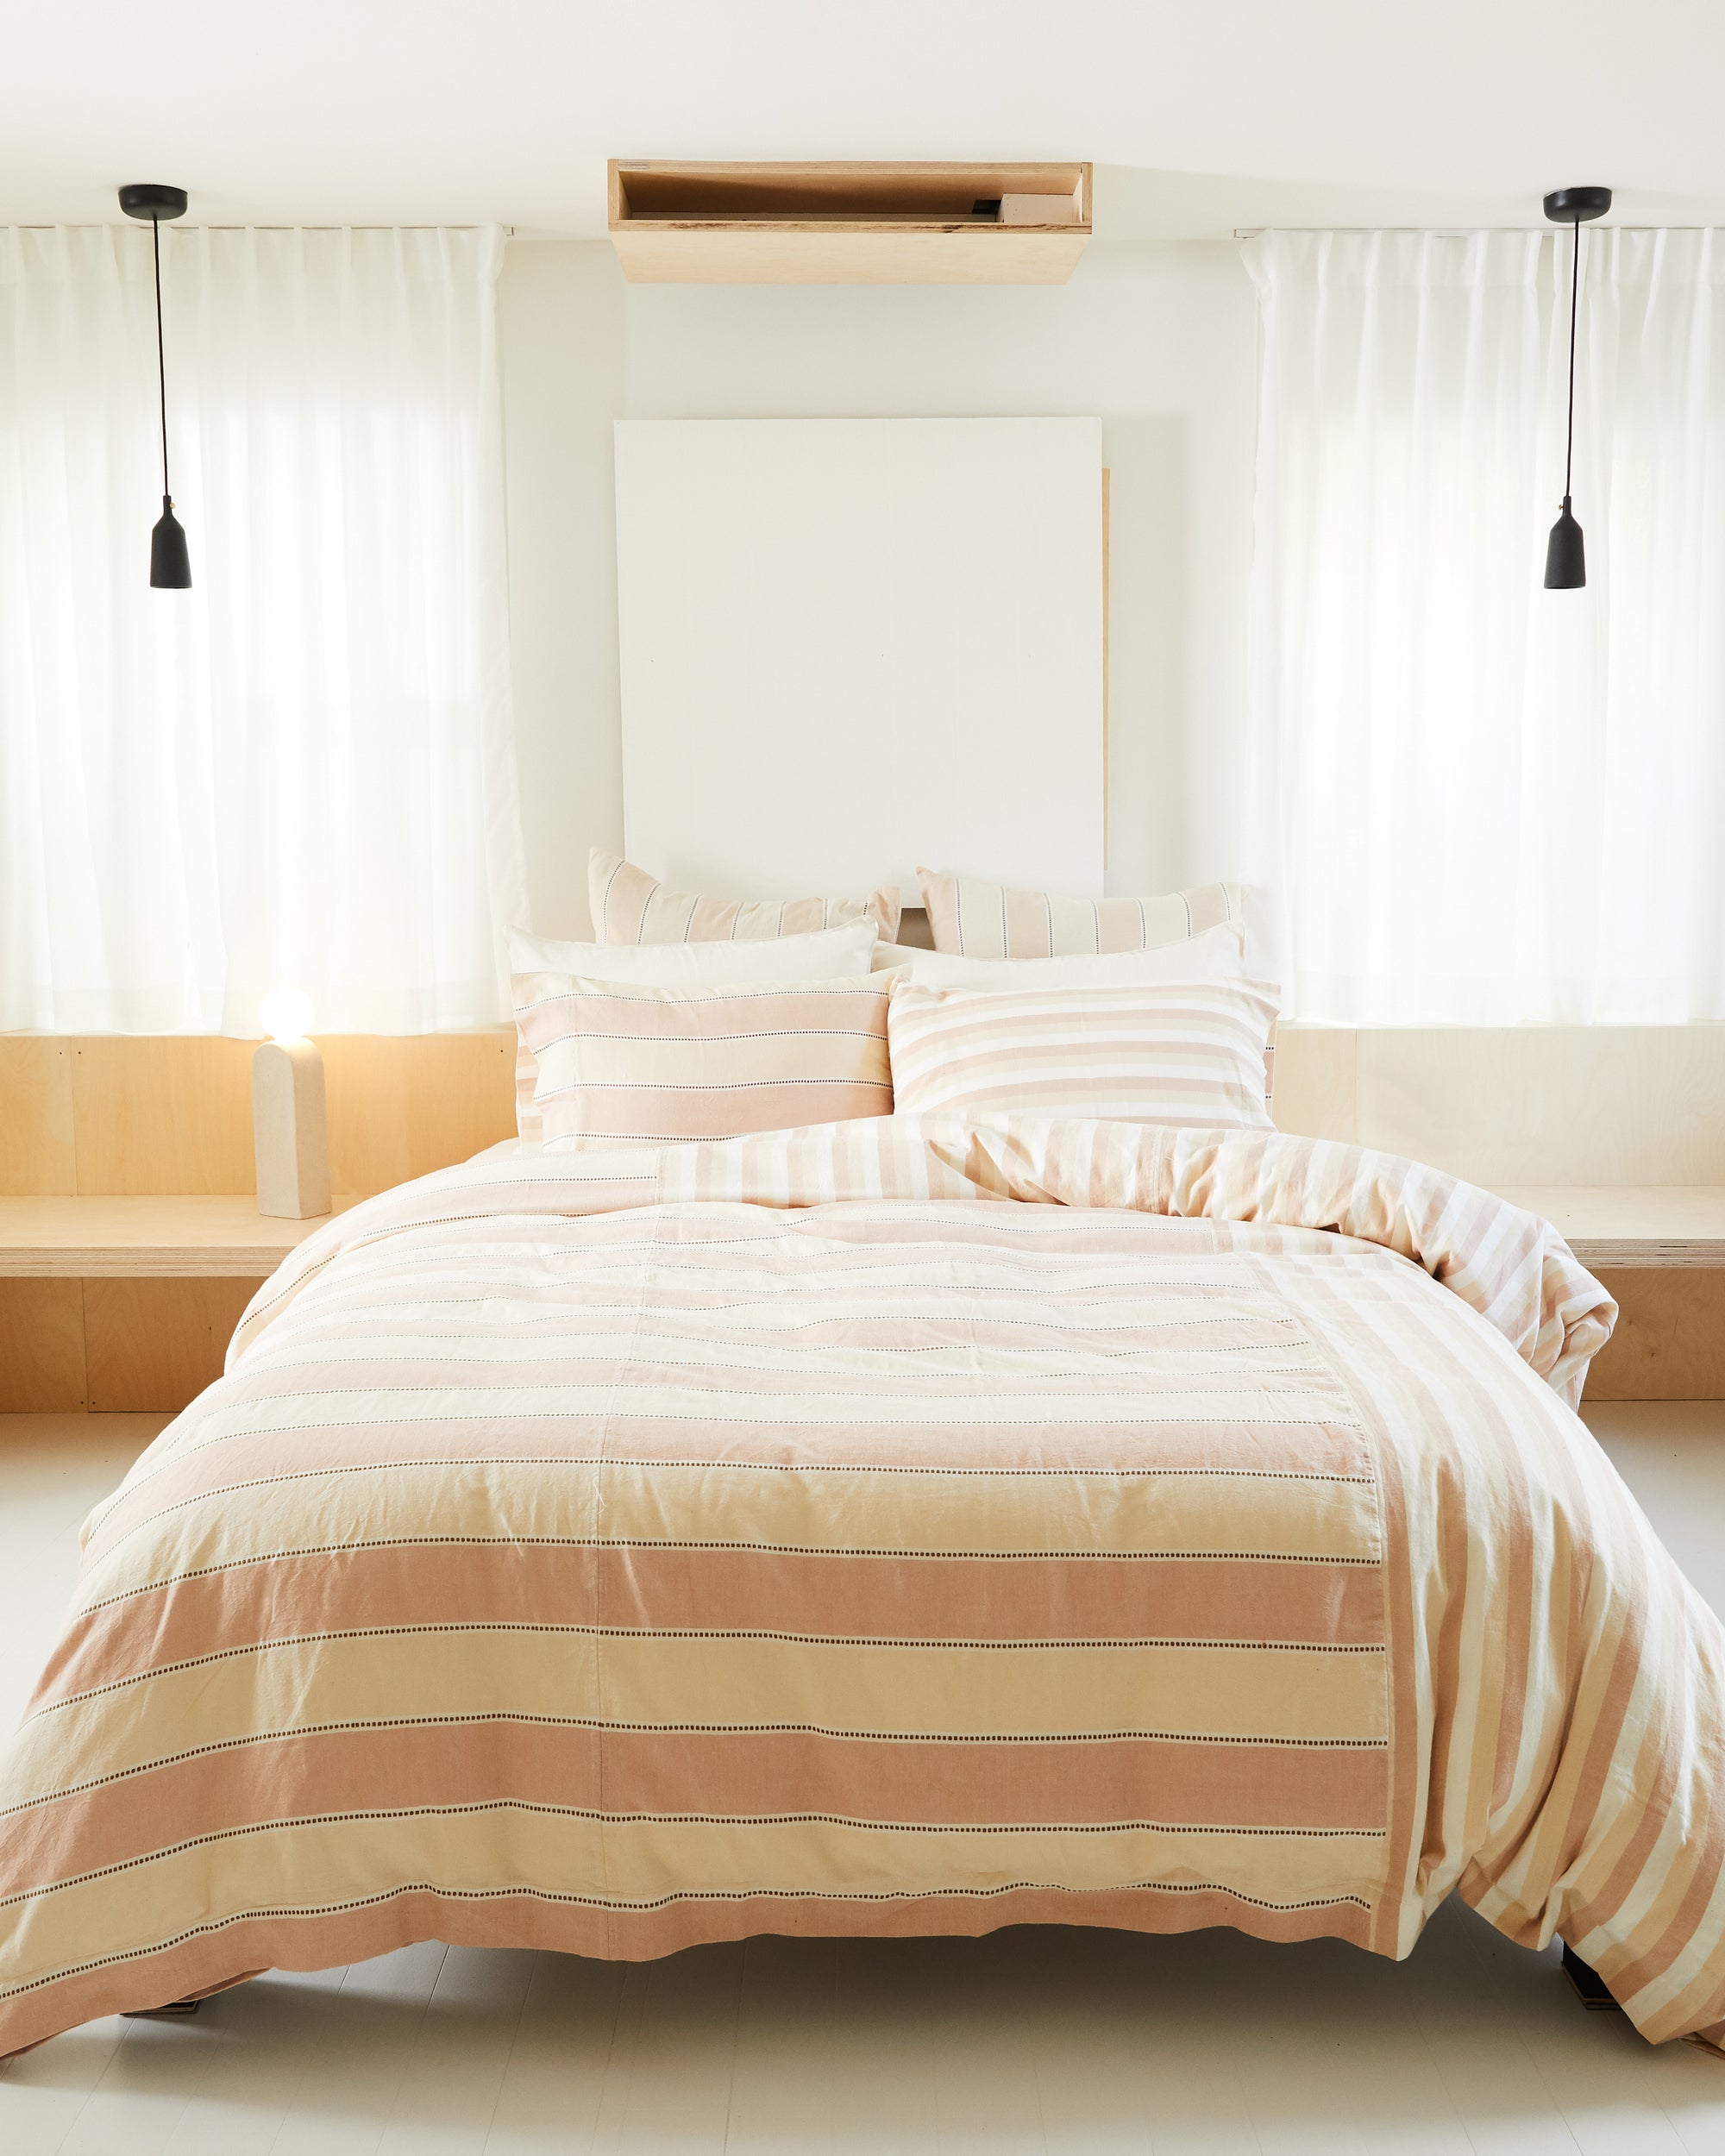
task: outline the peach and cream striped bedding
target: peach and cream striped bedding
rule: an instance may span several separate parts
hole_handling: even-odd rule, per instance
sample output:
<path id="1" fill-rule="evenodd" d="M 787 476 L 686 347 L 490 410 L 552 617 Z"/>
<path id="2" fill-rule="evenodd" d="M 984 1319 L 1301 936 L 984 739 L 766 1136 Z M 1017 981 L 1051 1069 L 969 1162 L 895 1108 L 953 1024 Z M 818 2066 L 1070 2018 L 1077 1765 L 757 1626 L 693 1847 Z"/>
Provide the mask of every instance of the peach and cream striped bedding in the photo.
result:
<path id="1" fill-rule="evenodd" d="M 816 898 L 746 901 L 729 900 L 676 890 L 620 856 L 594 847 L 589 854 L 589 898 L 593 931 L 602 944 L 630 944 L 774 938 L 834 929 L 861 921 L 872 921 L 882 938 L 890 941 L 898 932 L 901 911 L 896 890 L 884 886 L 864 898 Z"/>
<path id="2" fill-rule="evenodd" d="M 536 1063 L 535 1101 L 543 1142 L 550 1144 L 720 1140 L 749 1133 L 888 1114 L 894 1106 L 888 1041 L 888 978 L 866 974 L 826 981 L 760 981 L 692 990 L 551 975 L 518 977 L 517 1024 L 521 1044 Z"/>
<path id="3" fill-rule="evenodd" d="M 958 1112 L 978 1118 L 1007 1115 L 1118 1119 L 1177 1126 L 1269 1130 L 1270 1050 L 1277 999 L 1257 983 L 1224 980 L 1024 991 L 930 987 L 900 981 L 894 987 L 888 1022 L 894 1102 L 900 1113 Z"/>
<path id="4" fill-rule="evenodd" d="M 1614 1307 L 1546 1224 L 1427 1169 L 1333 1144 L 1259 1134 L 931 1116 L 616 1154 L 496 1152 L 354 1207 L 310 1238 L 253 1301 L 221 1380 L 168 1428 L 88 1524 L 77 1600 L 0 1777 L 0 2052 L 98 2015 L 216 1988 L 263 1966 L 327 1966 L 426 1937 L 637 1958 L 753 1933 L 965 1933 L 1045 1920 L 1172 1930 L 1225 1922 L 1276 1940 L 1331 1934 L 1399 1956 L 1453 1887 L 1516 1940 L 1567 1936 L 1654 2039 L 1725 2025 L 1722 1636 L 1571 1409 Z"/>

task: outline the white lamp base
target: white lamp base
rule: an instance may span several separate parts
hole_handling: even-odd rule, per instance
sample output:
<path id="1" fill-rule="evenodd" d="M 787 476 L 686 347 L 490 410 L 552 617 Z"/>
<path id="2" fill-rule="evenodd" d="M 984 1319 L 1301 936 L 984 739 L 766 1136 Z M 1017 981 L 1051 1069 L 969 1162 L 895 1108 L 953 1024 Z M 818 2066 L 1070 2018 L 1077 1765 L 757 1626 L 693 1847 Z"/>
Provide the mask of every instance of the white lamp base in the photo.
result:
<path id="1" fill-rule="evenodd" d="M 254 1052 L 252 1067 L 253 1112 L 258 1208 L 260 1216 L 293 1219 L 316 1218 L 332 1210 L 323 1066 L 321 1052 L 310 1040 L 266 1041 Z"/>

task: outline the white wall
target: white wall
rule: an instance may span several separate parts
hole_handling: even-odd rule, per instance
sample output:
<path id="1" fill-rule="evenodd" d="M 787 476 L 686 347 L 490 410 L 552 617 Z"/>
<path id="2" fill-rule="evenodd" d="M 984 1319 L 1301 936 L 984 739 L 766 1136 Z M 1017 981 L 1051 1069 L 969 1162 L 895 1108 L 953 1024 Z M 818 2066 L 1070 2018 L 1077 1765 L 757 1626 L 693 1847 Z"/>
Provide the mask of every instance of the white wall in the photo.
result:
<path id="1" fill-rule="evenodd" d="M 610 423 L 612 417 L 1100 414 L 1112 480 L 1111 892 L 1157 891 L 1234 874 L 1238 865 L 1245 730 L 1246 592 L 1250 562 L 1256 346 L 1253 294 L 1231 241 L 1090 247 L 1070 285 L 1055 288 L 626 286 L 605 242 L 516 239 L 505 260 L 501 310 L 508 462 L 511 602 L 522 789 L 535 924 L 550 934 L 584 931 L 586 846 L 621 841 L 621 803 Z"/>

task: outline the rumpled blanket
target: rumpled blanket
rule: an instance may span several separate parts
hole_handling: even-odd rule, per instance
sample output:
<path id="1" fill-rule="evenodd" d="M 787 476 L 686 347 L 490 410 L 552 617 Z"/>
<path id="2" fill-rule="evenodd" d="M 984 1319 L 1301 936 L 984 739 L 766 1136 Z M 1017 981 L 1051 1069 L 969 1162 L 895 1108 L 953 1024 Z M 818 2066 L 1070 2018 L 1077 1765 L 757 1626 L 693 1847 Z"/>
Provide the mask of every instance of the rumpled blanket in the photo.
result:
<path id="1" fill-rule="evenodd" d="M 1401 1956 L 1452 1888 L 1525 1944 L 1562 1932 L 1651 2037 L 1722 2034 L 1721 1634 L 1571 1410 L 1615 1307 L 1546 1223 L 1413 1163 L 1298 1138 L 1111 1125 L 898 1118 L 659 1152 L 492 1154 L 356 1206 L 304 1243 L 252 1303 L 220 1381 L 172 1424 L 88 1523 L 77 1602 L 0 1774 L 0 2053 L 97 2015 L 210 1990 L 259 1968 L 329 1966 L 426 1937 L 637 1958 L 753 1932 L 899 1934 L 1054 1921 L 1175 1930 L 1223 1921 L 1271 1940 L 1333 1934 Z"/>

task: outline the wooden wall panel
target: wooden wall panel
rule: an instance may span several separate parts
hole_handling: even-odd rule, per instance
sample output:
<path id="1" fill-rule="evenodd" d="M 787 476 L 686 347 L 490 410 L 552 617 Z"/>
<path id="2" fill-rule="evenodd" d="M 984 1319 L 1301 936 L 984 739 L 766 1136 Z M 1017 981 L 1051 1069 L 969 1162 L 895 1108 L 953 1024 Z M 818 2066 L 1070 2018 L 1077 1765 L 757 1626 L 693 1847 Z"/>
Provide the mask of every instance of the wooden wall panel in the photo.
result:
<path id="1" fill-rule="evenodd" d="M 250 1098 L 251 1043 L 206 1037 L 91 1037 L 71 1043 L 79 1194 L 242 1194 L 255 1190 Z M 367 1194 L 462 1159 L 513 1131 L 513 1031 L 492 1028 L 485 1031 L 405 1037 L 328 1036 L 318 1041 L 325 1059 L 332 1182 L 337 1193 Z"/>
<path id="2" fill-rule="evenodd" d="M 1346 1142 L 1352 1141 L 1357 1124 L 1356 1075 L 1357 1036 L 1352 1029 L 1284 1025 L 1277 1028 L 1274 1055 L 1274 1117 L 1277 1128 L 1284 1132 Z"/>
<path id="3" fill-rule="evenodd" d="M 144 1279 L 101 1278 L 82 1282 L 89 1407 L 91 1412 L 177 1412 L 221 1375 L 228 1342 L 259 1282 L 231 1279 Z"/>
<path id="4" fill-rule="evenodd" d="M 367 1194 L 469 1157 L 485 1146 L 515 1135 L 513 1030 L 493 1029 L 481 1032 L 403 1037 L 330 1036 L 319 1040 L 325 1061 L 332 1183 L 336 1192 Z"/>
<path id="5" fill-rule="evenodd" d="M 0 1413 L 71 1412 L 87 1406 L 81 1282 L 75 1280 L 41 1278 L 0 1279 Z"/>
<path id="6" fill-rule="evenodd" d="M 1486 1184 L 1725 1184 L 1725 1026 L 1656 1028 L 1352 1029 L 1285 1025 L 1277 1031 L 1276 1116 L 1281 1128 L 1404 1151 Z M 9 1194 L 216 1194 L 254 1190 L 248 1043 L 214 1038 L 92 1037 L 70 1041 L 22 1035 L 0 1038 L 0 1191 Z M 333 1176 L 336 1190 L 364 1194 L 462 1158 L 511 1132 L 512 1033 L 492 1031 L 414 1037 L 324 1037 Z"/>
<path id="7" fill-rule="evenodd" d="M 25 1034 L 0 1035 L 0 1195 L 74 1195 L 77 1190 L 72 1087 L 72 1044 L 64 1037 Z"/>
<path id="8" fill-rule="evenodd" d="M 1688 1027 L 1532 1027 L 1488 1029 L 1361 1029 L 1356 1033 L 1358 1142 L 1424 1160 L 1481 1184 L 1725 1184 L 1725 1025 Z"/>
<path id="9" fill-rule="evenodd" d="M 1591 1366 L 1584 1395 L 1588 1400 L 1725 1400 L 1725 1269 L 1615 1269 L 1599 1272 L 1600 1280 L 1620 1305 L 1619 1320 L 1612 1338 Z"/>
<path id="10" fill-rule="evenodd" d="M 80 1195 L 223 1194 L 254 1191 L 250 1105 L 250 1043 L 215 1037 L 96 1037 L 75 1039 L 72 1080 Z"/>

